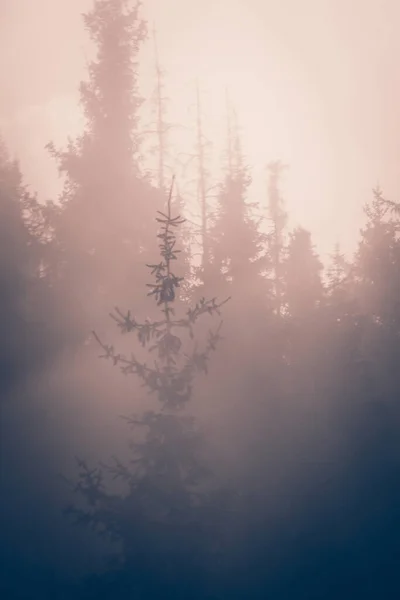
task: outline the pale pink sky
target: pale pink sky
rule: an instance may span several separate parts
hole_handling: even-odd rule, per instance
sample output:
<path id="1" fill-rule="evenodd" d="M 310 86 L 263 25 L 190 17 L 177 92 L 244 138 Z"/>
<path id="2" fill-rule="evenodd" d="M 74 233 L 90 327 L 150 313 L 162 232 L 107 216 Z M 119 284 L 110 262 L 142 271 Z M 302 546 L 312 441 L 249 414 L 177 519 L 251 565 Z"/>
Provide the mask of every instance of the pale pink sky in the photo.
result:
<path id="1" fill-rule="evenodd" d="M 145 14 L 157 25 L 162 62 L 168 73 L 167 90 L 171 100 L 171 119 L 181 122 L 189 128 L 175 134 L 175 142 L 183 151 L 190 150 L 193 138 L 190 128 L 193 117 L 194 85 L 198 75 L 202 88 L 206 133 L 214 142 L 214 162 L 218 160 L 223 146 L 224 90 L 227 83 L 238 110 L 246 153 L 250 164 L 254 165 L 254 196 L 260 196 L 265 176 L 263 169 L 267 161 L 280 158 L 290 164 L 285 183 L 285 192 L 294 223 L 300 222 L 311 229 L 320 248 L 325 253 L 339 238 L 347 248 L 353 248 L 361 221 L 361 205 L 370 198 L 369 190 L 378 181 L 392 198 L 398 198 L 397 172 L 400 141 L 400 88 L 399 81 L 400 43 L 395 26 L 400 22 L 400 2 L 395 0 L 165 0 L 144 0 Z M 75 109 L 77 84 L 85 74 L 85 56 L 90 52 L 79 14 L 92 4 L 91 0 L 0 0 L 0 125 L 11 148 L 20 155 L 27 179 L 45 195 L 54 190 L 54 169 L 42 147 L 50 140 L 62 141 L 77 128 L 79 115 Z M 142 76 L 143 91 L 147 94 L 152 86 L 152 48 L 151 43 L 143 53 Z"/>

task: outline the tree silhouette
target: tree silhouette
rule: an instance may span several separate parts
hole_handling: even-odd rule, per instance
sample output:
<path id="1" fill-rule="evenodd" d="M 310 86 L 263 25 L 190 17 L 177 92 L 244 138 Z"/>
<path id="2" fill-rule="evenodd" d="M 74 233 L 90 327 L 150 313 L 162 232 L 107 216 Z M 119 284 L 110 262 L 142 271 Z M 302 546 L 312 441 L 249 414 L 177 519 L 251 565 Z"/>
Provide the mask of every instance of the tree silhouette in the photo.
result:
<path id="1" fill-rule="evenodd" d="M 171 158 L 170 153 L 170 145 L 169 132 L 175 126 L 167 121 L 167 105 L 168 99 L 165 95 L 165 73 L 161 66 L 160 61 L 155 27 L 153 27 L 153 34 L 155 62 L 156 83 L 152 105 L 156 116 L 154 129 L 148 132 L 156 135 L 156 143 L 153 149 L 157 155 L 157 177 L 158 187 L 164 196 L 166 192 L 166 188 L 165 184 L 166 172 L 169 166 L 168 161 Z M 179 249 L 181 256 L 181 265 L 183 276 L 182 284 L 178 300 L 184 300 L 188 297 L 191 286 L 190 276 L 191 272 L 191 255 L 189 241 L 189 231 L 183 222 L 181 226 L 176 233 L 176 248 Z M 172 198 L 171 205 L 172 212 L 183 215 L 185 211 L 185 201 L 177 188 L 177 194 Z"/>
<path id="2" fill-rule="evenodd" d="M 133 455 L 128 465 L 116 458 L 113 464 L 90 470 L 84 461 L 79 461 L 79 477 L 76 489 L 87 501 L 90 511 L 70 506 L 68 512 L 76 517 L 79 522 L 92 525 L 96 529 L 121 542 L 123 547 L 123 572 L 128 573 L 134 588 L 146 595 L 161 589 L 185 594 L 188 586 L 200 585 L 194 574 L 205 568 L 206 548 L 211 549 L 217 533 L 219 512 L 215 497 L 202 482 L 208 471 L 201 463 L 201 437 L 193 419 L 183 412 L 191 398 L 194 377 L 197 372 L 207 372 L 209 359 L 219 339 L 220 324 L 216 330 L 210 332 L 206 346 L 201 350 L 194 341 L 194 326 L 202 316 L 218 314 L 224 302 L 202 299 L 181 318 L 175 314 L 174 305 L 177 290 L 182 280 L 173 270 L 173 263 L 177 258 L 175 229 L 183 223 L 183 219 L 171 215 L 172 186 L 166 212 L 159 212 L 157 219 L 161 229 L 159 234 L 160 262 L 149 265 L 155 282 L 148 284 L 150 296 L 155 299 L 160 312 L 160 319 L 139 323 L 130 312 L 124 314 L 117 308 L 112 316 L 123 334 L 135 333 L 141 346 L 148 349 L 149 355 L 155 357 L 150 363 L 139 361 L 134 354 L 127 355 L 116 351 L 113 345 L 106 344 L 94 335 L 104 352 L 103 357 L 112 361 L 124 374 L 137 376 L 150 393 L 155 394 L 159 407 L 158 411 L 150 410 L 143 415 L 126 418 L 130 426 L 144 430 L 140 439 L 134 438 L 130 446 Z M 107 491 L 105 481 L 106 474 L 123 481 L 127 487 L 127 493 L 123 496 Z M 194 347 L 191 352 L 185 351 L 185 332 L 187 341 L 193 339 Z"/>
<path id="3" fill-rule="evenodd" d="M 288 313 L 295 319 L 309 316 L 312 311 L 318 306 L 322 299 L 323 293 L 323 289 L 321 277 L 321 273 L 323 266 L 313 250 L 310 233 L 302 228 L 298 228 L 291 234 L 285 264 L 285 278 L 286 284 L 285 297 Z"/>
<path id="4" fill-rule="evenodd" d="M 268 165 L 269 178 L 268 193 L 268 213 L 271 224 L 271 229 L 268 238 L 268 246 L 271 265 L 273 272 L 273 282 L 275 302 L 275 312 L 279 317 L 282 311 L 283 277 L 283 267 L 285 244 L 284 234 L 287 221 L 287 216 L 279 188 L 279 180 L 283 170 L 287 167 L 279 161 L 275 161 Z"/>
<path id="5" fill-rule="evenodd" d="M 359 281 L 361 297 L 364 309 L 390 327 L 398 323 L 400 306 L 399 302 L 400 282 L 398 265 L 400 248 L 398 239 L 399 227 L 398 212 L 395 204 L 388 201 L 384 198 L 382 191 L 378 188 L 373 190 L 373 198 L 371 203 L 365 206 L 365 211 L 367 222 L 361 233 L 361 239 L 357 255 L 356 266 Z"/>
<path id="6" fill-rule="evenodd" d="M 97 56 L 88 66 L 89 78 L 80 84 L 80 101 L 86 121 L 85 131 L 64 150 L 57 150 L 49 143 L 49 151 L 56 160 L 60 174 L 65 178 L 64 191 L 52 213 L 54 267 L 54 278 L 63 298 L 68 298 L 70 312 L 81 317 L 76 326 L 76 335 L 86 335 L 87 328 L 100 321 L 108 306 L 117 300 L 122 300 L 126 293 L 126 281 L 143 282 L 145 275 L 143 265 L 146 261 L 145 254 L 154 242 L 153 213 L 161 206 L 162 193 L 153 188 L 141 171 L 139 118 L 138 113 L 142 100 L 138 90 L 138 53 L 146 37 L 146 24 L 140 16 L 140 3 L 126 0 L 96 0 L 92 10 L 83 16 L 85 27 L 97 48 Z"/>
<path id="7" fill-rule="evenodd" d="M 42 220 L 36 198 L 28 193 L 22 182 L 22 176 L 17 162 L 10 159 L 4 145 L 0 138 L 0 309 L 1 313 L 0 326 L 1 343 L 0 348 L 0 377 L 1 395 L 8 390 L 9 386 L 24 378 L 30 371 L 39 366 L 40 361 L 45 359 L 48 351 L 47 343 L 46 316 L 42 305 L 47 301 L 45 284 L 40 275 L 41 248 L 39 242 L 42 225 Z M 40 352 L 33 351 L 38 339 L 42 339 Z"/>
<path id="8" fill-rule="evenodd" d="M 262 287 L 260 276 L 265 265 L 265 256 L 263 250 L 263 237 L 258 229 L 258 224 L 252 213 L 255 206 L 247 201 L 246 196 L 251 180 L 248 169 L 245 165 L 236 120 L 232 123 L 232 119 L 236 115 L 228 105 L 228 167 L 223 184 L 221 185 L 217 200 L 217 205 L 213 220 L 213 226 L 210 231 L 212 238 L 212 256 L 214 271 L 219 272 L 226 289 L 232 289 L 236 302 L 245 298 L 248 304 L 254 295 L 258 296 Z"/>

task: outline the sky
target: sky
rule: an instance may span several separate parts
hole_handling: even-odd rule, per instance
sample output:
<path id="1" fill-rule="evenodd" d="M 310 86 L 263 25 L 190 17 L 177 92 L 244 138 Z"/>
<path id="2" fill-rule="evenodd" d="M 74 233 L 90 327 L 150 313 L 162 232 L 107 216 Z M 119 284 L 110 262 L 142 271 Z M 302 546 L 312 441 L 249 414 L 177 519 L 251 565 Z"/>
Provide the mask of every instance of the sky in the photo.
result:
<path id="1" fill-rule="evenodd" d="M 162 65 L 166 72 L 166 94 L 169 98 L 169 119 L 180 126 L 171 134 L 174 156 L 185 156 L 194 151 L 195 81 L 200 85 L 205 134 L 212 143 L 209 150 L 211 169 L 214 176 L 224 148 L 226 127 L 225 102 L 226 88 L 237 111 L 246 159 L 253 170 L 252 200 L 266 204 L 266 163 L 279 159 L 289 165 L 282 185 L 293 225 L 301 224 L 311 230 L 321 254 L 329 252 L 338 240 L 348 252 L 354 249 L 362 219 L 362 206 L 371 196 L 371 190 L 378 182 L 390 198 L 398 200 L 397 163 L 400 135 L 400 84 L 397 66 L 400 55 L 400 42 L 396 28 L 400 15 L 400 4 L 395 0 L 299 0 L 167 0 L 144 0 L 143 12 L 152 27 L 155 22 Z M 91 52 L 80 14 L 93 4 L 88 0 L 0 0 L 0 128 L 11 151 L 20 158 L 26 181 L 44 198 L 56 195 L 59 188 L 55 166 L 43 147 L 50 141 L 62 146 L 69 135 L 75 135 L 81 126 L 77 90 Z M 150 96 L 154 82 L 153 47 L 150 39 L 142 54 L 141 86 L 144 97 Z"/>

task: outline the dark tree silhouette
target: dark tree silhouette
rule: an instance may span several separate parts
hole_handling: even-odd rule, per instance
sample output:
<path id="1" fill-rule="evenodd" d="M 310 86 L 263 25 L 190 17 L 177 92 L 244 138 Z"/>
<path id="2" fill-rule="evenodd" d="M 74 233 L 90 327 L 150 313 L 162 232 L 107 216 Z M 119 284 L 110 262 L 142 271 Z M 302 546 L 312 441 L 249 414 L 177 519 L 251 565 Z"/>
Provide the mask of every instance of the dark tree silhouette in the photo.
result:
<path id="1" fill-rule="evenodd" d="M 174 304 L 181 279 L 173 270 L 173 263 L 177 258 L 175 230 L 183 221 L 180 217 L 171 215 L 171 193 L 166 212 L 160 212 L 157 221 L 160 226 L 160 262 L 148 265 L 155 279 L 154 283 L 148 284 L 150 296 L 154 297 L 161 314 L 157 320 L 139 323 L 131 313 L 124 314 L 117 308 L 113 316 L 122 333 L 136 333 L 139 342 L 154 358 L 150 363 L 139 361 L 134 354 L 127 355 L 118 352 L 95 336 L 104 351 L 104 357 L 111 360 L 126 375 L 136 375 L 151 394 L 155 394 L 159 405 L 159 411 L 148 411 L 142 416 L 127 418 L 129 425 L 143 430 L 141 439 L 135 438 L 130 445 L 133 455 L 128 465 L 116 458 L 113 464 L 90 470 L 84 461 L 79 461 L 79 482 L 76 489 L 88 501 L 89 511 L 72 507 L 67 511 L 83 523 L 92 525 L 112 538 L 122 542 L 123 569 L 120 576 L 127 576 L 135 590 L 145 598 L 157 593 L 173 594 L 173 598 L 198 597 L 206 582 L 199 579 L 206 576 L 206 567 L 212 572 L 213 549 L 221 519 L 221 499 L 213 494 L 203 482 L 208 473 L 201 460 L 201 437 L 193 419 L 185 413 L 185 407 L 191 399 L 194 375 L 199 371 L 207 373 L 209 358 L 219 339 L 219 328 L 209 334 L 208 342 L 202 351 L 195 345 L 190 354 L 185 349 L 185 332 L 187 340 L 194 339 L 194 326 L 203 315 L 219 313 L 224 302 L 201 300 L 182 317 L 175 315 Z M 124 496 L 107 491 L 105 478 L 108 473 L 123 481 L 128 489 Z"/>

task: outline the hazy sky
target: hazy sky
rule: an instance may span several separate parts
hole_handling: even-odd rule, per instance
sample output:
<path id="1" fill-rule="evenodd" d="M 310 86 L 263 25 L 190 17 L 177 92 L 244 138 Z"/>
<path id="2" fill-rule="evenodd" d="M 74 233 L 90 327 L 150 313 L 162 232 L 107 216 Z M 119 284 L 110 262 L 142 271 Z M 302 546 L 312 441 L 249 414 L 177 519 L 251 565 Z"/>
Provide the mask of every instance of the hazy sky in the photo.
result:
<path id="1" fill-rule="evenodd" d="M 214 162 L 219 160 L 223 146 L 225 88 L 227 84 L 238 112 L 248 162 L 254 166 L 254 193 L 260 201 L 266 176 L 264 168 L 268 160 L 281 159 L 290 165 L 284 188 L 293 220 L 311 228 L 322 251 L 328 251 L 338 238 L 350 249 L 361 224 L 361 206 L 370 196 L 370 190 L 378 181 L 391 198 L 398 199 L 397 166 L 400 135 L 400 85 L 397 65 L 400 60 L 400 41 L 396 26 L 400 21 L 400 3 L 395 0 L 170 0 L 144 0 L 145 13 L 157 26 L 161 59 L 167 73 L 167 91 L 170 98 L 171 119 L 187 126 L 174 134 L 175 146 L 186 153 L 195 142 L 191 131 L 196 75 L 201 85 L 206 134 L 213 142 Z M 76 90 L 80 79 L 85 76 L 85 63 L 90 51 L 79 14 L 92 5 L 91 0 L 0 0 L 0 125 L 10 146 L 20 157 L 27 181 L 44 195 L 54 193 L 55 169 L 43 148 L 50 139 L 61 143 L 79 127 Z M 143 91 L 147 96 L 153 84 L 152 46 L 150 42 L 143 55 L 142 72 Z"/>

